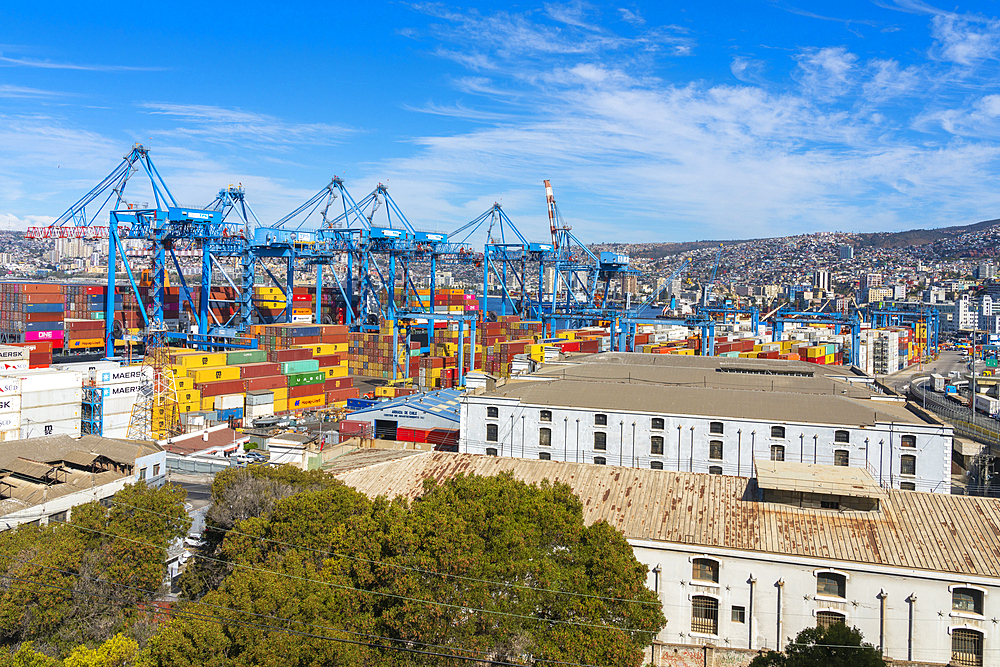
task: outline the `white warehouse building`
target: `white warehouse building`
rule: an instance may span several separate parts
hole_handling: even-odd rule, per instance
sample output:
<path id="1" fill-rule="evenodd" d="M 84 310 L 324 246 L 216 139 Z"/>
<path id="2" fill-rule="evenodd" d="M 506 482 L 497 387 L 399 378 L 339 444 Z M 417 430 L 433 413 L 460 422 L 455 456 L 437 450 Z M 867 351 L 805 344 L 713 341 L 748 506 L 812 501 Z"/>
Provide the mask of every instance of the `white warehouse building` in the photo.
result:
<path id="1" fill-rule="evenodd" d="M 802 629 L 839 622 L 855 627 L 889 659 L 928 665 L 1000 665 L 1000 638 L 996 626 L 1000 611 L 1000 499 L 883 489 L 865 469 L 760 460 L 757 480 L 730 476 L 434 452 L 374 464 L 364 461 L 336 477 L 369 496 L 419 498 L 427 478 L 441 482 L 458 474 L 491 476 L 507 472 L 526 483 L 566 483 L 580 499 L 585 525 L 604 520 L 624 534 L 638 560 L 648 566 L 647 586 L 657 594 L 668 622 L 647 651 L 645 662 L 658 666 L 721 664 L 746 667 L 760 649 L 783 649 Z"/>
<path id="2" fill-rule="evenodd" d="M 755 459 L 856 467 L 868 470 L 882 487 L 950 494 L 953 429 L 941 423 L 924 421 L 900 402 L 870 390 L 863 376 L 852 376 L 843 366 L 834 369 L 801 362 L 613 353 L 582 358 L 580 363 L 551 367 L 524 380 L 510 382 L 492 392 L 465 395 L 462 405 L 459 451 L 465 453 L 749 477 L 755 476 Z"/>

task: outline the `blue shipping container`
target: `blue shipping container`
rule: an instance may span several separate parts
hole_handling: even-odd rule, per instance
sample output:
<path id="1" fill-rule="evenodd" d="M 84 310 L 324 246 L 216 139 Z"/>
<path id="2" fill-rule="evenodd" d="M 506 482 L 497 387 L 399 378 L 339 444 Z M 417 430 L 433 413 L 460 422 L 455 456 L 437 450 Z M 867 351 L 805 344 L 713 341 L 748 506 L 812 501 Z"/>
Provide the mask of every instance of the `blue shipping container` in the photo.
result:
<path id="1" fill-rule="evenodd" d="M 23 304 L 22 308 L 22 312 L 27 313 L 51 313 L 64 312 L 64 304 L 57 303 L 55 304 Z"/>

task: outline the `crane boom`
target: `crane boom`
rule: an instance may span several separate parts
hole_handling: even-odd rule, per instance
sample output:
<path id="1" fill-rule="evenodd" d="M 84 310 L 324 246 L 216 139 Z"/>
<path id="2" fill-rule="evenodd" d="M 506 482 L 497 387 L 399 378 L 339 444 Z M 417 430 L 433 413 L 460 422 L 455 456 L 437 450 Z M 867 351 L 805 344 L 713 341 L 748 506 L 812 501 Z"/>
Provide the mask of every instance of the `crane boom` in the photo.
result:
<path id="1" fill-rule="evenodd" d="M 552 187 L 550 181 L 546 179 L 543 181 L 546 194 L 546 200 L 550 225 L 550 230 L 552 242 L 555 249 L 558 249 L 557 214 L 555 201 Z"/>

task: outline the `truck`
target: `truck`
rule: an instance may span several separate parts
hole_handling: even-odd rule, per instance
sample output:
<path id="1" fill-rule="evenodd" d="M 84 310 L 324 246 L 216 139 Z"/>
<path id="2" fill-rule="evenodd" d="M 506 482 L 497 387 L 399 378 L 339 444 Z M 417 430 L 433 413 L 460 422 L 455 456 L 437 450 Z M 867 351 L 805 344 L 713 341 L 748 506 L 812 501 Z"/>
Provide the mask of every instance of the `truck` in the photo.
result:
<path id="1" fill-rule="evenodd" d="M 975 409 L 980 412 L 989 416 L 994 417 L 1000 414 L 1000 399 L 994 398 L 980 394 L 977 394 L 975 398 Z"/>
<path id="2" fill-rule="evenodd" d="M 931 379 L 933 384 L 933 390 L 936 392 L 945 392 L 946 378 L 942 375 L 935 373 L 931 375 Z"/>

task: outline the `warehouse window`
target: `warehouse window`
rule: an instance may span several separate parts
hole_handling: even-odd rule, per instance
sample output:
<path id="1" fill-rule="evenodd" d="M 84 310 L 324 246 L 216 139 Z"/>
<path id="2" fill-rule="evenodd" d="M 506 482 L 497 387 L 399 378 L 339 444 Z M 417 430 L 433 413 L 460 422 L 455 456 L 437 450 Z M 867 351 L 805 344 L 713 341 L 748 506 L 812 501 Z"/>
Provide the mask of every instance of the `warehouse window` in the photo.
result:
<path id="1" fill-rule="evenodd" d="M 599 450 L 606 450 L 607 434 L 603 432 L 594 432 L 594 449 Z"/>
<path id="2" fill-rule="evenodd" d="M 849 450 L 835 450 L 834 455 L 834 466 L 842 466 L 846 467 L 849 466 Z"/>
<path id="3" fill-rule="evenodd" d="M 539 446 L 547 447 L 551 445 L 551 428 L 539 428 Z"/>
<path id="4" fill-rule="evenodd" d="M 724 433 L 724 426 L 722 422 L 710 422 L 710 434 L 718 435 Z"/>
<path id="5" fill-rule="evenodd" d="M 153 469 L 153 476 L 155 477 L 160 475 L 160 468 L 161 468 L 160 464 L 154 464 Z"/>
<path id="6" fill-rule="evenodd" d="M 709 469 L 709 474 L 721 475 L 723 474 L 723 470 L 721 466 L 710 466 Z"/>
<path id="7" fill-rule="evenodd" d="M 827 596 L 843 598 L 846 596 L 846 576 L 832 572 L 821 572 L 817 574 L 817 594 Z"/>
<path id="8" fill-rule="evenodd" d="M 539 455 L 539 459 L 542 460 L 547 460 L 545 461 L 551 460 L 551 454 L 548 452 L 540 452 Z"/>
<path id="9" fill-rule="evenodd" d="M 785 439 L 785 428 L 782 426 L 771 426 L 771 437 L 777 439 Z"/>
<path id="10" fill-rule="evenodd" d="M 605 457 L 594 457 L 593 462 L 598 465 L 605 465 L 606 461 Z"/>
<path id="11" fill-rule="evenodd" d="M 772 461 L 784 461 L 785 447 L 781 445 L 772 445 L 770 449 L 771 453 L 770 457 Z"/>
<path id="12" fill-rule="evenodd" d="M 653 418 L 651 421 L 651 428 L 654 430 L 663 430 L 664 428 L 665 422 L 663 418 Z"/>
<path id="13" fill-rule="evenodd" d="M 953 591 L 953 610 L 965 613 L 983 615 L 983 596 L 982 592 L 975 589 L 967 588 L 955 588 Z"/>
<path id="14" fill-rule="evenodd" d="M 741 606 L 733 606 L 732 608 L 731 619 L 733 623 L 739 623 L 741 624 L 745 623 L 745 607 Z"/>
<path id="15" fill-rule="evenodd" d="M 489 442 L 498 442 L 498 424 L 487 424 L 486 431 L 486 440 Z"/>
<path id="16" fill-rule="evenodd" d="M 914 491 L 916 490 L 915 483 L 911 482 L 900 482 L 900 490 Z"/>
<path id="17" fill-rule="evenodd" d="M 539 414 L 539 421 L 546 422 L 552 422 L 552 412 L 548 410 L 541 410 Z"/>
<path id="18" fill-rule="evenodd" d="M 691 631 L 697 633 L 710 635 L 714 635 L 718 634 L 718 601 L 713 598 L 705 596 L 694 596 L 692 599 L 692 614 Z"/>
<path id="19" fill-rule="evenodd" d="M 825 629 L 837 624 L 845 624 L 846 620 L 844 615 L 836 612 L 828 611 L 820 611 L 816 613 L 817 627 Z"/>
<path id="20" fill-rule="evenodd" d="M 911 476 L 916 475 L 916 457 L 912 455 L 902 455 L 900 461 L 900 474 Z"/>
<path id="21" fill-rule="evenodd" d="M 901 438 L 901 447 L 908 448 L 916 448 L 916 437 L 913 435 L 903 435 Z"/>
<path id="22" fill-rule="evenodd" d="M 697 558 L 692 561 L 692 579 L 696 581 L 703 581 L 719 583 L 719 562 L 712 559 L 706 558 Z"/>
<path id="23" fill-rule="evenodd" d="M 602 426 L 607 426 L 607 414 L 594 414 L 594 421 L 595 425 Z"/>
<path id="24" fill-rule="evenodd" d="M 144 467 L 140 469 L 138 479 L 140 480 L 144 480 L 146 479 L 147 469 Z"/>
<path id="25" fill-rule="evenodd" d="M 952 630 L 952 653 L 951 664 L 966 667 L 981 667 L 983 663 L 983 634 L 974 630 L 961 628 Z"/>
<path id="26" fill-rule="evenodd" d="M 709 442 L 709 458 L 715 460 L 723 460 L 723 445 L 722 441 L 714 440 Z"/>
<path id="27" fill-rule="evenodd" d="M 497 448 L 486 448 L 486 455 L 489 456 L 497 456 L 498 452 Z"/>
<path id="28" fill-rule="evenodd" d="M 650 468 L 654 470 L 662 470 L 664 469 L 663 462 L 661 461 L 651 461 L 650 464 Z"/>
<path id="29" fill-rule="evenodd" d="M 498 418 L 498 407 L 491 406 L 487 408 L 487 418 L 491 418 L 494 419 Z"/>
<path id="30" fill-rule="evenodd" d="M 850 435 L 849 431 L 843 430 L 836 430 L 835 433 L 835 443 L 850 443 Z"/>
<path id="31" fill-rule="evenodd" d="M 663 455 L 664 447 L 664 438 L 661 436 L 651 436 L 651 455 Z"/>

